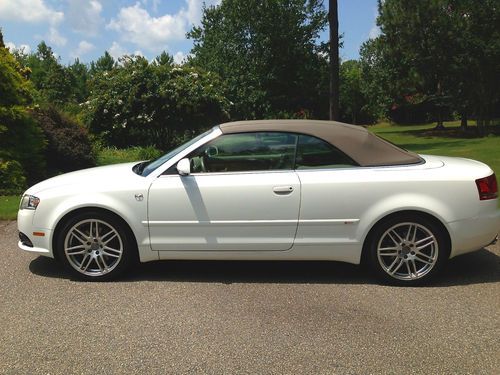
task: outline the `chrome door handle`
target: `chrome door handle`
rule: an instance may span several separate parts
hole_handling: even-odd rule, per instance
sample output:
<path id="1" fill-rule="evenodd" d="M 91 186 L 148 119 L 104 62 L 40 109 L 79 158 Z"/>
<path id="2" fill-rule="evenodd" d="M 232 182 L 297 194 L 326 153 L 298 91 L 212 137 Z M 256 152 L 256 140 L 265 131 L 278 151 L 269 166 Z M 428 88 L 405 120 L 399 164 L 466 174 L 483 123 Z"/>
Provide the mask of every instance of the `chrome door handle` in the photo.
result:
<path id="1" fill-rule="evenodd" d="M 274 187 L 273 188 L 273 192 L 276 194 L 280 195 L 284 195 L 292 193 L 294 189 L 292 186 L 276 186 Z"/>

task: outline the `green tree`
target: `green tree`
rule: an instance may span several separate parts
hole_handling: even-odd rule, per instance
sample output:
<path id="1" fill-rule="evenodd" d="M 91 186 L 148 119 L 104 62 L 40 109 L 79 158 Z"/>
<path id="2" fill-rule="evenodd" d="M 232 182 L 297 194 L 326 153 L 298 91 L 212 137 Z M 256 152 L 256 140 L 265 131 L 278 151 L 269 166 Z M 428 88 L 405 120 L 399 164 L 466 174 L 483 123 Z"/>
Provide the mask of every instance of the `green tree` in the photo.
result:
<path id="1" fill-rule="evenodd" d="M 89 93 L 88 89 L 89 71 L 87 65 L 83 64 L 79 59 L 74 59 L 76 60 L 72 64 L 67 67 L 71 75 L 73 91 L 72 95 L 78 104 L 86 101 Z"/>
<path id="2" fill-rule="evenodd" d="M 0 187 L 1 193 L 9 190 L 13 186 L 17 189 L 21 188 L 20 184 L 24 183 L 24 173 L 28 178 L 28 182 L 32 183 L 44 175 L 44 165 L 43 156 L 44 140 L 40 130 L 37 125 L 26 112 L 27 107 L 31 102 L 31 87 L 27 78 L 29 71 L 22 67 L 10 53 L 3 43 L 3 37 L 0 30 Z"/>
<path id="3" fill-rule="evenodd" d="M 447 0 L 423 0 L 418 2 L 399 0 L 390 0 L 379 3 L 379 16 L 377 21 L 381 29 L 380 37 L 384 43 L 385 53 L 385 59 L 392 69 L 395 78 L 404 82 L 400 87 L 406 89 L 406 92 L 399 92 L 400 99 L 420 93 L 425 94 L 424 99 L 432 102 L 436 109 L 438 128 L 442 127 L 443 118 L 442 117 L 443 109 L 447 104 L 449 89 L 447 84 L 450 80 L 450 67 L 455 49 L 454 36 L 454 24 L 446 9 Z"/>
<path id="4" fill-rule="evenodd" d="M 272 117 L 286 113 L 311 112 L 316 116 L 326 117 L 328 113 L 328 63 L 324 56 L 326 48 L 318 42 L 319 33 L 327 26 L 327 15 L 321 0 L 280 0 L 272 1 L 250 0 L 223 0 L 220 5 L 204 8 L 200 27 L 193 28 L 187 35 L 194 40 L 193 55 L 189 63 L 209 71 L 217 72 L 228 85 L 228 98 L 234 102 L 232 117 L 242 119 Z"/>
<path id="5" fill-rule="evenodd" d="M 457 47 L 454 56 L 454 63 L 451 67 L 455 77 L 450 84 L 457 108 L 461 113 L 463 126 L 466 127 L 468 115 L 475 114 L 480 134 L 484 134 L 484 127 L 494 116 L 499 114 L 497 109 L 500 104 L 500 93 L 498 89 L 500 85 L 500 6 L 497 0 L 484 0 L 480 1 L 466 0 L 450 0 L 448 10 L 453 18 L 457 31 L 455 37 Z"/>
<path id="6" fill-rule="evenodd" d="M 361 77 L 363 84 L 363 91 L 367 99 L 370 112 L 377 118 L 387 117 L 389 109 L 394 102 L 393 98 L 396 98 L 407 89 L 400 87 L 401 81 L 393 78 L 394 74 L 392 69 L 386 61 L 381 38 L 374 38 L 363 43 L 360 49 L 360 61 Z"/>
<path id="7" fill-rule="evenodd" d="M 361 63 L 355 60 L 349 60 L 342 63 L 340 67 L 340 120 L 354 124 L 373 124 L 378 118 L 377 108 L 370 105 L 369 99 L 362 74 Z"/>
<path id="8" fill-rule="evenodd" d="M 430 103 L 435 110 L 438 127 L 442 127 L 443 116 L 446 110 L 451 109 L 459 110 L 466 123 L 466 116 L 475 113 L 481 129 L 485 121 L 493 115 L 495 106 L 499 101 L 498 87 L 500 83 L 500 8 L 497 0 L 423 0 L 419 1 L 387 0 L 379 3 L 379 16 L 377 21 L 381 29 L 381 34 L 377 46 L 393 82 L 391 90 L 391 95 L 396 103 L 407 102 L 419 104 Z"/>
<path id="9" fill-rule="evenodd" d="M 98 58 L 96 62 L 92 61 L 90 65 L 90 74 L 93 75 L 107 71 L 111 71 L 115 66 L 116 62 L 112 56 L 107 52 L 109 51 L 105 51 L 104 55 Z"/>
<path id="10" fill-rule="evenodd" d="M 173 57 L 164 51 L 161 54 L 154 59 L 153 64 L 159 65 L 172 66 L 174 65 L 174 61 Z"/>
<path id="11" fill-rule="evenodd" d="M 31 69 L 30 79 L 35 89 L 34 98 L 37 103 L 42 104 L 49 103 L 61 106 L 74 98 L 73 91 L 74 83 L 74 79 L 71 73 L 66 67 L 62 66 L 54 54 L 52 48 L 42 41 L 37 47 L 36 52 L 30 54 L 20 62 Z"/>

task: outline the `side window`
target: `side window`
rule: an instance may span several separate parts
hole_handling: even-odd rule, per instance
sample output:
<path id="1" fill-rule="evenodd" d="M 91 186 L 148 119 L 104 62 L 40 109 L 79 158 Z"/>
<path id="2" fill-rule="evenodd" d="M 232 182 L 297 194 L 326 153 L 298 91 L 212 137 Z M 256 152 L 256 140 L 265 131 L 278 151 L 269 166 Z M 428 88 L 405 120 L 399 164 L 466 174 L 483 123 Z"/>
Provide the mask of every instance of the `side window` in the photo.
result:
<path id="1" fill-rule="evenodd" d="M 189 155 L 192 173 L 221 172 L 236 172 L 270 170 L 289 170 L 293 169 L 293 165 L 297 135 L 295 134 L 276 132 L 256 132 L 252 133 L 240 133 L 223 135 L 204 145 Z"/>
<path id="2" fill-rule="evenodd" d="M 296 162 L 296 169 L 333 168 L 339 168 L 353 166 L 358 164 L 342 152 L 330 144 L 322 140 L 315 137 L 304 135 L 300 135 L 298 140 Z"/>

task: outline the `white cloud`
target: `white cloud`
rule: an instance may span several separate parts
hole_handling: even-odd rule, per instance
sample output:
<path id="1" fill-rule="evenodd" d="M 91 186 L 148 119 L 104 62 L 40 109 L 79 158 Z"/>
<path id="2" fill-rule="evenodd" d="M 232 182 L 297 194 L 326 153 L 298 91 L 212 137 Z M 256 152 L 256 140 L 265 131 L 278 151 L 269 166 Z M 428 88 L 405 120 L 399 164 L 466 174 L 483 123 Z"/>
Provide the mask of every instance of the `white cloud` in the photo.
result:
<path id="1" fill-rule="evenodd" d="M 53 26 L 49 27 L 49 32 L 46 36 L 47 40 L 51 43 L 57 46 L 62 46 L 66 45 L 67 41 L 67 39 L 59 33 L 59 31 Z"/>
<path id="2" fill-rule="evenodd" d="M 84 55 L 95 49 L 95 46 L 91 43 L 84 40 L 83 40 L 81 41 L 80 41 L 77 48 L 73 51 L 72 51 L 70 55 L 74 58 L 79 58 Z"/>
<path id="3" fill-rule="evenodd" d="M 2 0 L 0 3 L 0 19 L 11 20 L 13 19 L 33 23 L 37 23 L 46 22 L 52 25 L 56 24 L 63 20 L 64 16 L 63 12 L 54 10 L 47 6 L 43 0 Z"/>
<path id="4" fill-rule="evenodd" d="M 373 39 L 377 38 L 380 34 L 381 33 L 380 28 L 376 25 L 378 14 L 378 9 L 376 8 L 373 9 L 374 18 L 373 25 L 370 30 L 368 35 L 369 39 Z"/>
<path id="5" fill-rule="evenodd" d="M 378 37 L 380 34 L 380 29 L 377 25 L 373 25 L 369 32 L 369 37 L 370 39 L 374 39 Z"/>
<path id="6" fill-rule="evenodd" d="M 159 17 L 151 16 L 149 12 L 138 2 L 133 6 L 121 8 L 116 18 L 111 19 L 106 28 L 116 31 L 122 34 L 122 38 L 140 47 L 150 51 L 157 52 L 165 50 L 169 42 L 184 39 L 187 31 L 191 28 L 192 24 L 199 23 L 201 16 L 202 5 L 204 2 L 207 6 L 219 3 L 221 0 L 184 0 L 188 8 L 184 7 L 174 14 L 165 14 Z"/>
<path id="7" fill-rule="evenodd" d="M 178 53 L 177 51 L 173 57 L 174 61 L 176 64 L 180 64 L 184 63 L 184 62 L 187 57 L 188 56 L 181 51 L 178 51 Z"/>
<path id="8" fill-rule="evenodd" d="M 30 53 L 31 52 L 31 48 L 30 46 L 26 44 L 22 44 L 18 46 L 11 42 L 6 42 L 5 45 L 11 52 L 18 51 L 21 53 L 26 55 Z"/>
<path id="9" fill-rule="evenodd" d="M 140 56 L 144 57 L 143 51 L 139 50 L 134 51 L 136 52 L 131 53 L 125 48 L 115 41 L 114 40 L 111 46 L 108 50 L 107 50 L 112 57 L 116 60 L 118 61 L 120 57 L 127 56 Z"/>
<path id="10" fill-rule="evenodd" d="M 100 2 L 96 0 L 69 0 L 69 5 L 67 14 L 69 23 L 74 31 L 78 32 L 87 36 L 97 36 L 100 27 L 104 21 L 101 16 L 102 6 Z"/>
<path id="11" fill-rule="evenodd" d="M 151 6 L 153 10 L 154 13 L 157 13 L 158 9 L 159 4 L 160 6 L 161 0 L 152 0 L 151 2 Z M 148 0 L 142 0 L 141 2 L 143 3 L 146 8 L 148 5 Z"/>
<path id="12" fill-rule="evenodd" d="M 116 60 L 120 57 L 124 55 L 128 54 L 126 50 L 120 44 L 115 41 L 114 40 L 111 46 L 108 50 L 109 54 Z"/>
<path id="13" fill-rule="evenodd" d="M 111 29 L 123 34 L 123 38 L 141 47 L 151 51 L 157 51 L 165 49 L 166 43 L 172 40 L 179 40 L 184 38 L 186 28 L 184 19 L 174 16 L 168 14 L 160 17 L 151 17 L 150 14 L 137 3 L 134 6 L 121 9 L 116 19 L 112 19 L 107 28 Z"/>

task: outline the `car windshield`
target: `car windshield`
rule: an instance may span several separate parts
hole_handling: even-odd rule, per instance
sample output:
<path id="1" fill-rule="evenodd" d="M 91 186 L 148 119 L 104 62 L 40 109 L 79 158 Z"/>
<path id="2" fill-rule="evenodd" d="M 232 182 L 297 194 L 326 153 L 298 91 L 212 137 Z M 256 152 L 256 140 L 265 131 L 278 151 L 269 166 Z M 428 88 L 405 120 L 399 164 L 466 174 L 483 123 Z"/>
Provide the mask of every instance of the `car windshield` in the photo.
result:
<path id="1" fill-rule="evenodd" d="M 144 164 L 140 164 L 137 169 L 134 169 L 135 172 L 143 176 L 147 176 L 156 169 L 180 152 L 186 149 L 213 131 L 213 129 L 210 129 L 187 142 L 170 151 L 162 156 L 152 161 L 145 162 Z"/>

